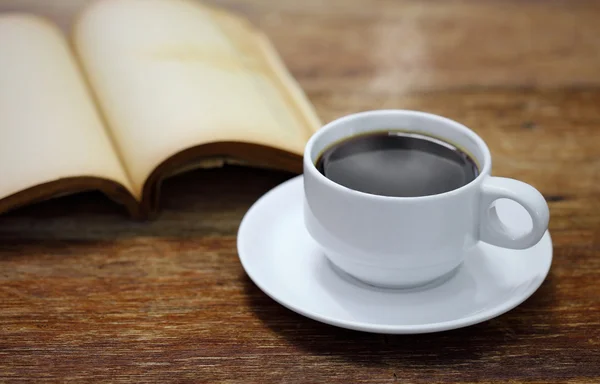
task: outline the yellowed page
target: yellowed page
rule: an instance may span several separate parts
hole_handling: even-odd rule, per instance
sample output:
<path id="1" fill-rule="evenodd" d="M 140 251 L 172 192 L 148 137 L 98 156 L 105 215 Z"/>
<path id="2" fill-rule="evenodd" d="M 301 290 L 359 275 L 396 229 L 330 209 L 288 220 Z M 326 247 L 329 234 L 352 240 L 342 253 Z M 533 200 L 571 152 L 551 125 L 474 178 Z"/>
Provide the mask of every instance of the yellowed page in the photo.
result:
<path id="1" fill-rule="evenodd" d="M 307 139 L 320 124 L 303 93 L 282 66 L 264 38 L 240 19 L 185 0 L 103 0 L 95 3 L 81 15 L 74 31 L 75 46 L 114 136 L 137 192 L 141 190 L 146 179 L 156 166 L 177 152 L 203 143 L 235 141 L 275 147 L 291 153 L 301 154 Z"/>
<path id="2" fill-rule="evenodd" d="M 0 18 L 0 200 L 32 187 L 66 178 L 87 177 L 113 180 L 131 190 L 128 180 L 85 85 L 67 42 L 59 29 L 45 19 L 23 14 L 2 14 Z"/>

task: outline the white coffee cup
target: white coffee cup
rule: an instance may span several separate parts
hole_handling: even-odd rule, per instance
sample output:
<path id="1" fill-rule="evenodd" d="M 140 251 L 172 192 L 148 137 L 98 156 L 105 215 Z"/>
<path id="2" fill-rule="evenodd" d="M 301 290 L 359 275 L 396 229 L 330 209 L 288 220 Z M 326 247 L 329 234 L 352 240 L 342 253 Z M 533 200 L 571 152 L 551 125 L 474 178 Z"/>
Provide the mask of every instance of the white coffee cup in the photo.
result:
<path id="1" fill-rule="evenodd" d="M 533 246 L 542 238 L 548 226 L 549 212 L 545 199 L 534 187 L 517 180 L 491 176 L 491 156 L 488 147 L 478 135 L 458 122 L 433 114 L 404 110 L 379 110 L 359 113 L 340 118 L 324 126 L 309 139 L 304 151 L 304 190 L 305 194 L 304 213 L 306 228 L 333 264 L 346 273 L 368 284 L 387 287 L 415 287 L 448 275 L 460 265 L 466 253 L 480 241 L 504 248 L 523 249 Z M 479 175 L 471 182 L 455 190 L 435 195 L 415 197 L 394 197 L 370 194 L 350 189 L 327 178 L 316 168 L 315 163 L 322 152 L 336 142 L 362 133 L 389 129 L 425 134 L 447 142 L 469 154 L 478 165 Z M 511 199 L 523 206 L 532 218 L 532 229 L 527 232 L 508 227 L 499 219 L 493 203 L 500 198 Z"/>

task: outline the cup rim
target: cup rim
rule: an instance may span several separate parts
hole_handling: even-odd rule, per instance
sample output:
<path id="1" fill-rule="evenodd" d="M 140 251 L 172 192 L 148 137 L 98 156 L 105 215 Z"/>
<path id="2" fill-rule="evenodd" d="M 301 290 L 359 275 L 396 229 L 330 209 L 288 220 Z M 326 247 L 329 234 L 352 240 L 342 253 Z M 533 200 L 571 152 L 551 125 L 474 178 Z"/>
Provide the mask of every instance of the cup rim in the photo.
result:
<path id="1" fill-rule="evenodd" d="M 331 121 L 323 126 L 310 137 L 305 147 L 303 155 L 304 171 L 328 186 L 342 193 L 349 194 L 353 196 L 385 201 L 418 201 L 433 200 L 453 196 L 473 187 L 480 183 L 482 179 L 490 173 L 491 165 L 491 155 L 488 147 L 484 140 L 472 130 L 464 125 L 456 121 L 446 117 L 427 112 L 403 109 L 382 109 L 378 110 L 370 110 L 354 113 L 340 117 Z M 468 183 L 458 188 L 446 192 L 430 195 L 408 197 L 377 195 L 352 189 L 337 183 L 329 179 L 319 172 L 311 157 L 312 150 L 316 142 L 329 130 L 338 125 L 369 115 L 389 115 L 391 114 L 399 117 L 406 116 L 416 116 L 440 121 L 462 132 L 475 142 L 483 156 L 483 164 L 477 177 Z"/>

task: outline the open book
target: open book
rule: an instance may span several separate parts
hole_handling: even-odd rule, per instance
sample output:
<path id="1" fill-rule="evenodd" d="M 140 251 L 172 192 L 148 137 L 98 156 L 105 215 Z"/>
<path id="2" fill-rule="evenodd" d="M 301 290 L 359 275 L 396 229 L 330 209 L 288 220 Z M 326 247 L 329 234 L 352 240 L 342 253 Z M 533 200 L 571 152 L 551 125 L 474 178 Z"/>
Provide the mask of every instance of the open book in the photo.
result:
<path id="1" fill-rule="evenodd" d="M 191 0 L 101 0 L 90 5 L 78 17 L 69 38 L 50 21 L 37 16 L 19 13 L 0 14 L 0 212 L 55 196 L 87 190 L 99 190 L 126 207 L 132 216 L 144 218 L 156 213 L 161 181 L 171 175 L 196 167 L 220 166 L 225 162 L 236 162 L 253 166 L 301 172 L 303 147 L 311 134 L 320 127 L 320 121 L 308 99 L 288 71 L 267 38 L 244 19 Z"/>

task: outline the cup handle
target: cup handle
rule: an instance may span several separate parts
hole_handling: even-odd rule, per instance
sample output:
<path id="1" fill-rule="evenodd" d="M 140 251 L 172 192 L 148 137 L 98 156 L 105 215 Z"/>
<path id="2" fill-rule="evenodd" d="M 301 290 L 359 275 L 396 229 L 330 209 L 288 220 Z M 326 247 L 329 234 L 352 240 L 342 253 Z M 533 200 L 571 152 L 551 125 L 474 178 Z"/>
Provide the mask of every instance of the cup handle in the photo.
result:
<path id="1" fill-rule="evenodd" d="M 544 198 L 540 192 L 529 184 L 513 179 L 489 176 L 481 183 L 482 195 L 480 211 L 480 240 L 496 246 L 512 249 L 526 249 L 538 243 L 543 236 L 547 229 L 549 220 L 549 208 Z M 525 208 L 531 217 L 533 226 L 531 230 L 527 232 L 508 227 L 499 218 L 493 202 L 502 198 L 513 200 Z"/>

